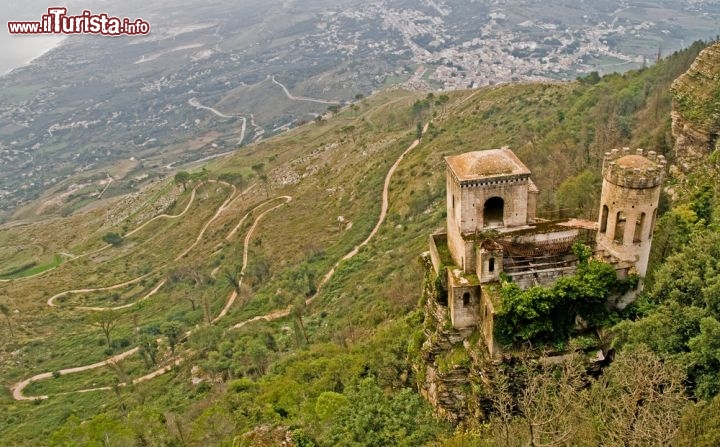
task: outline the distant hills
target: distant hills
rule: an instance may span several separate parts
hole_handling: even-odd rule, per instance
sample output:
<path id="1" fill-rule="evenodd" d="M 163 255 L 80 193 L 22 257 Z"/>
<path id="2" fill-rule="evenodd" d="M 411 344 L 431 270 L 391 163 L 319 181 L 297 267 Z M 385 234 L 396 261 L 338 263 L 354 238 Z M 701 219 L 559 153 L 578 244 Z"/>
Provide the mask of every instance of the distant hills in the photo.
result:
<path id="1" fill-rule="evenodd" d="M 575 79 L 592 71 L 620 71 L 652 64 L 658 56 L 683 47 L 696 39 L 714 37 L 720 7 L 711 2 L 590 2 L 579 15 L 577 5 L 558 0 L 548 2 L 426 1 L 388 0 L 363 3 L 316 0 L 275 3 L 250 0 L 235 4 L 182 1 L 143 2 L 135 0 L 121 5 L 89 5 L 95 11 L 149 20 L 153 30 L 147 37 L 104 38 L 96 36 L 70 36 L 63 45 L 31 65 L 0 78 L 0 220 L 68 214 L 95 204 L 100 199 L 134 192 L 180 167 L 226 153 L 322 116 L 335 103 L 347 104 L 376 91 L 397 86 L 416 90 L 461 89 L 503 82 Z M 71 1 L 67 6 L 73 11 L 83 6 Z M 24 207 L 39 198 L 44 205 Z M 190 105 L 193 98 L 206 109 Z M 24 4 L 24 18 L 32 8 Z"/>

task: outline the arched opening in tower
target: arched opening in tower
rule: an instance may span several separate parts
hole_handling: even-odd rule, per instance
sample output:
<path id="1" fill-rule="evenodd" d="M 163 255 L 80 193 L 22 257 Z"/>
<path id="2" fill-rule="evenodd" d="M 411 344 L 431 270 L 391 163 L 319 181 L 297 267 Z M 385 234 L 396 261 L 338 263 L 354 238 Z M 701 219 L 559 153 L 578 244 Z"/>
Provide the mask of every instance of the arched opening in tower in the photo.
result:
<path id="1" fill-rule="evenodd" d="M 504 200 L 499 197 L 492 197 L 485 202 L 483 210 L 483 221 L 485 227 L 495 227 L 504 225 Z"/>
<path id="2" fill-rule="evenodd" d="M 656 207 L 653 211 L 653 213 L 651 221 L 649 233 L 649 237 L 652 238 L 654 230 L 655 223 L 657 214 L 657 209 Z"/>
<path id="3" fill-rule="evenodd" d="M 614 235 L 614 242 L 621 244 L 623 244 L 624 240 L 624 235 L 626 220 L 627 220 L 625 212 L 619 211 L 617 214 Z"/>
<path id="4" fill-rule="evenodd" d="M 609 211 L 609 209 L 607 205 L 603 205 L 602 209 L 602 213 L 600 225 L 600 231 L 601 233 L 605 233 L 607 229 L 607 223 Z"/>
<path id="5" fill-rule="evenodd" d="M 645 223 L 645 219 L 646 215 L 643 211 L 641 214 L 636 220 L 635 230 L 633 240 L 634 243 L 638 243 L 642 241 L 642 233 Z"/>

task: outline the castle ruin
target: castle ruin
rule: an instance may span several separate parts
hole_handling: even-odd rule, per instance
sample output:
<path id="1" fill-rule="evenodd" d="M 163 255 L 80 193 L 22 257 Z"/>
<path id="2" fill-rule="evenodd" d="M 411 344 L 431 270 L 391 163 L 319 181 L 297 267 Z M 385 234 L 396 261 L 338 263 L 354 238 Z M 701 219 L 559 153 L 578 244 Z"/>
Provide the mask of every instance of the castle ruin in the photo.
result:
<path id="1" fill-rule="evenodd" d="M 478 327 L 492 356 L 498 355 L 499 349 L 493 338 L 495 310 L 498 306 L 500 274 L 504 275 L 524 289 L 537 285 L 550 285 L 558 278 L 575 273 L 578 260 L 571 249 L 576 242 L 584 243 L 593 249 L 595 256 L 613 265 L 619 277 L 623 278 L 633 273 L 643 277 L 646 272 L 655 221 L 666 162 L 663 156 L 652 151 L 615 149 L 605 154 L 603 165 L 603 181 L 598 222 L 579 219 L 548 221 L 535 216 L 538 190 L 531 178 L 531 172 L 509 148 L 470 152 L 445 158 L 447 169 L 447 230 L 430 235 L 429 241 L 432 266 L 447 293 L 447 302 L 438 303 L 447 307 L 453 328 L 467 335 Z M 632 292 L 621 304 L 634 298 Z"/>

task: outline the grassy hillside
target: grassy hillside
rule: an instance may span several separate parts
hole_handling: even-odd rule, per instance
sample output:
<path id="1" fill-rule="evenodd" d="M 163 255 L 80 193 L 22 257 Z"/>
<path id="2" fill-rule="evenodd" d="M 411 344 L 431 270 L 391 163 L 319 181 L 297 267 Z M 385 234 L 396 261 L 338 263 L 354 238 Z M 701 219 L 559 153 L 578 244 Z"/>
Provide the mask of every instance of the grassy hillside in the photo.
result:
<path id="1" fill-rule="evenodd" d="M 509 85 L 439 96 L 395 91 L 377 94 L 327 120 L 306 125 L 208 164 L 185 189 L 168 179 L 141 193 L 87 212 L 51 221 L 2 227 L 0 241 L 17 253 L 0 261 L 0 272 L 7 274 L 25 263 L 46 264 L 51 253 L 64 256 L 62 264 L 42 275 L 0 283 L 0 301 L 9 309 L 0 331 L 7 341 L 0 355 L 0 382 L 8 386 L 33 375 L 98 362 L 140 345 L 140 351 L 112 364 L 83 372 L 63 374 L 29 384 L 25 396 L 49 395 L 45 401 L 17 402 L 6 389 L 1 395 L 0 433 L 7 442 L 20 445 L 101 443 L 106 437 L 118 445 L 273 445 L 288 431 L 298 445 L 421 445 L 449 432 L 450 428 L 431 419 L 429 408 L 413 390 L 406 354 L 411 333 L 419 328 L 421 318 L 416 309 L 422 277 L 417 255 L 426 249 L 427 234 L 444 224 L 444 155 L 509 145 L 529 167 L 541 192 L 540 215 L 583 214 L 594 217 L 599 185 L 599 161 L 603 152 L 617 146 L 643 146 L 667 154 L 671 145 L 669 83 L 690 66 L 699 45 L 639 72 L 554 84 Z M 383 182 L 390 167 L 417 136 L 419 123 L 431 122 L 419 145 L 402 160 L 390 183 L 388 216 L 375 236 L 354 258 L 343 262 L 315 296 L 324 274 L 371 233 L 380 213 Z M 124 307 L 112 312 L 111 343 L 88 307 Z M 168 374 L 132 385 L 118 386 L 181 359 Z M 287 317 L 251 322 L 235 330 L 234 324 L 292 306 Z M 209 325 L 220 313 L 241 276 L 240 294 L 223 318 Z M 110 290 L 69 293 L 46 305 L 52 296 L 71 290 L 113 286 L 129 281 L 133 283 Z M 168 341 L 169 322 L 176 322 L 180 334 L 174 353 Z M 118 246 L 106 246 L 102 239 L 110 231 L 125 236 Z M 240 276 L 247 235 L 248 265 Z M 77 394 L 77 390 L 107 386 L 106 390 Z"/>

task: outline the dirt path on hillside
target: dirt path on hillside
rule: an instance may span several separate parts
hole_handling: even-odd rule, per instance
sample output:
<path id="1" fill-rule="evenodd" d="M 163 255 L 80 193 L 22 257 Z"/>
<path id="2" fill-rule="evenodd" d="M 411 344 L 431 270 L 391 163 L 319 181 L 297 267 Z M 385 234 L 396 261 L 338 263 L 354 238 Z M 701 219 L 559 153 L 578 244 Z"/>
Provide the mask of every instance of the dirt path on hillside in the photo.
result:
<path id="1" fill-rule="evenodd" d="M 196 195 L 196 191 L 199 186 L 196 186 L 191 192 L 191 196 L 188 203 L 185 208 L 181 213 L 175 215 L 161 214 L 150 219 L 138 227 L 122 236 L 127 237 L 139 231 L 147 225 L 160 218 L 175 219 L 182 217 L 188 211 L 194 200 Z M 101 252 L 111 247 L 111 244 L 107 244 L 95 250 L 78 255 L 74 255 L 69 253 L 60 253 L 60 254 L 70 258 L 67 262 L 70 262 L 80 258 L 87 257 Z M 6 279 L 0 280 L 0 283 L 35 278 L 51 272 L 59 267 L 60 265 L 36 274 L 12 279 Z"/>
<path id="2" fill-rule="evenodd" d="M 368 244 L 378 232 L 385 220 L 389 206 L 389 188 L 392 177 L 399 165 L 407 154 L 413 150 L 420 142 L 420 139 L 416 139 L 412 143 L 396 160 L 386 175 L 382 193 L 382 198 L 381 211 L 375 226 L 366 239 L 356 246 L 338 261 L 333 266 L 322 278 L 317 287 L 315 294 L 306 300 L 306 305 L 310 305 L 318 295 L 323 286 L 329 281 L 339 267 L 341 263 L 350 259 L 359 253 L 360 249 Z M 230 329 L 238 329 L 250 323 L 262 320 L 271 321 L 286 317 L 291 313 L 291 305 L 285 309 L 274 311 L 268 314 L 254 317 L 234 325 Z M 423 126 L 421 134 L 424 135 L 429 126 L 429 122 Z"/>
<path id="3" fill-rule="evenodd" d="M 320 282 L 314 295 L 306 300 L 306 304 L 311 304 L 318 295 L 321 289 L 334 274 L 342 262 L 352 258 L 373 239 L 386 219 L 389 203 L 389 188 L 392 177 L 399 165 L 408 153 L 418 146 L 420 139 L 416 139 L 396 160 L 386 175 L 382 193 L 381 211 L 375 226 L 366 239 L 356 246 L 338 261 L 324 276 Z M 292 201 L 292 196 L 280 196 L 262 203 L 247 213 L 233 229 L 228 236 L 234 235 L 242 223 L 253 210 L 270 202 L 282 199 L 284 202 L 266 210 L 257 217 L 245 237 L 243 247 L 243 263 L 238 277 L 241 284 L 248 261 L 248 249 L 251 238 L 261 219 L 270 212 Z M 23 391 L 29 384 L 36 381 L 45 380 L 53 376 L 53 372 L 46 372 L 17 383 L 11 386 L 13 398 L 19 401 L 46 399 L 50 396 L 24 396 Z M 60 370 L 59 375 L 75 373 L 102 367 L 121 360 L 137 352 L 137 347 L 95 364 Z M 237 329 L 249 323 L 262 320 L 271 321 L 286 317 L 290 314 L 291 307 L 258 316 L 233 325 L 230 329 Z M 134 379 L 131 383 L 137 383 L 152 379 L 172 370 L 173 365 L 179 364 L 184 360 L 180 356 L 171 365 L 167 365 L 139 378 Z M 237 291 L 233 290 L 229 296 L 223 309 L 217 317 L 212 320 L 212 324 L 221 320 L 227 313 L 237 297 Z M 212 219 L 216 219 L 232 200 L 232 196 L 222 204 L 218 211 L 202 230 L 202 235 Z M 73 391 L 79 393 L 111 389 L 107 387 L 102 387 Z M 422 129 L 421 136 L 425 134 L 429 125 L 429 121 Z M 119 385 L 126 386 L 126 382 Z"/>
<path id="4" fill-rule="evenodd" d="M 127 286 L 136 283 L 157 272 L 159 270 L 155 270 L 146 274 L 124 282 L 106 287 L 77 289 L 64 291 L 50 297 L 47 301 L 47 305 L 51 307 L 55 307 L 55 300 L 61 297 L 73 294 L 113 290 Z M 183 257 L 199 243 L 210 224 L 226 209 L 230 202 L 249 191 L 252 187 L 236 196 L 237 190 L 235 186 L 224 182 L 217 182 L 213 180 L 212 182 L 220 183 L 232 187 L 232 192 L 219 208 L 213 217 L 207 221 L 191 246 L 173 260 L 176 261 Z M 187 212 L 195 196 L 196 187 L 192 190 L 191 200 L 183 211 L 183 212 L 177 215 L 160 215 L 155 217 L 126 235 L 127 236 L 138 231 L 155 219 L 162 217 L 171 218 L 176 218 L 180 217 Z M 130 307 L 135 303 L 131 303 L 115 308 L 85 307 L 76 307 L 82 310 L 98 311 L 114 309 L 122 309 Z M 138 301 L 144 300 L 155 294 L 161 286 L 165 284 L 166 280 L 162 280 L 160 286 L 155 289 Z"/>
<path id="5" fill-rule="evenodd" d="M 255 220 L 253 224 L 249 229 L 244 240 L 243 247 L 243 260 L 239 274 L 238 283 L 238 290 L 242 284 L 246 267 L 247 267 L 248 261 L 249 248 L 250 240 L 261 219 L 267 214 L 276 209 L 291 202 L 293 197 L 289 196 L 280 196 L 263 203 L 254 208 L 245 215 L 241 221 L 244 221 L 250 214 L 253 211 L 259 207 L 276 200 L 284 200 L 284 202 L 274 206 L 262 212 Z M 237 290 L 233 290 L 228 298 L 224 307 L 221 311 L 211 322 L 213 325 L 219 321 L 226 315 L 238 296 Z M 235 230 L 234 228 L 230 234 L 234 234 Z"/>
<path id="6" fill-rule="evenodd" d="M 243 263 L 240 275 L 240 282 L 248 262 L 248 255 L 250 240 L 260 221 L 268 213 L 290 202 L 293 198 L 289 196 L 281 196 L 263 202 L 252 209 L 240 220 L 243 221 L 254 211 L 267 204 L 277 200 L 283 200 L 283 202 L 266 210 L 256 217 L 244 240 L 244 248 Z M 30 383 L 48 379 L 53 377 L 53 372 L 45 372 L 14 384 L 10 387 L 14 399 L 19 401 L 36 400 L 44 400 L 50 397 L 46 395 L 38 396 L 24 396 L 23 391 Z M 122 360 L 138 352 L 138 348 L 136 347 L 97 363 L 58 370 L 56 374 L 62 375 L 82 372 L 103 367 Z M 161 375 L 171 370 L 173 366 L 181 363 L 183 359 L 179 357 L 171 365 L 167 365 L 143 376 L 135 379 L 131 383 L 133 384 L 149 380 Z M 91 289 L 81 289 L 63 292 L 54 296 L 47 302 L 53 307 L 52 301 L 59 297 L 70 293 L 107 290 L 124 286 L 138 281 L 152 273 L 151 273 L 124 283 L 105 288 Z M 220 207 L 216 213 L 204 226 L 199 237 L 204 233 L 210 223 L 218 217 L 237 197 L 233 193 Z M 226 315 L 237 297 L 237 292 L 233 291 L 230 295 L 222 311 L 212 322 L 214 324 Z M 82 393 L 96 391 L 110 390 L 110 387 L 97 387 L 58 394 Z M 140 300 L 147 299 L 159 290 L 166 283 L 164 279 L 154 290 Z M 107 310 L 100 308 L 84 308 L 84 310 Z M 244 191 L 240 195 L 244 194 L 251 189 L 254 185 Z M 118 307 L 123 308 L 131 306 L 135 303 Z M 189 336 L 192 332 L 186 332 L 185 337 Z M 127 386 L 127 383 L 122 383 L 118 386 Z"/>

